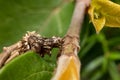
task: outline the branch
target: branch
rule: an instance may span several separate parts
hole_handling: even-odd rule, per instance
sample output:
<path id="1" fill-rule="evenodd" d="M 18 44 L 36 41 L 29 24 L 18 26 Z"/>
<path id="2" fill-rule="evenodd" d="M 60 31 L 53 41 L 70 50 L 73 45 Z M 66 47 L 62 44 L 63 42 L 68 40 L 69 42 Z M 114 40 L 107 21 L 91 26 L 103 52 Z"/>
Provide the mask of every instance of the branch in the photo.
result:
<path id="1" fill-rule="evenodd" d="M 55 74 L 52 79 L 53 80 L 80 80 L 80 74 L 79 76 L 80 70 L 80 62 L 78 58 L 77 54 L 79 50 L 79 35 L 81 30 L 82 24 L 84 20 L 85 12 L 90 3 L 90 0 L 76 0 L 76 3 L 74 11 L 71 22 L 70 26 L 66 34 L 66 35 L 63 40 L 64 42 L 61 49 L 60 57 L 58 58 L 57 67 Z"/>
<path id="2" fill-rule="evenodd" d="M 21 42 L 18 42 L 18 43 L 11 45 L 13 46 L 5 47 L 4 46 L 3 51 L 0 55 L 0 69 L 6 61 L 10 56 L 12 52 L 13 51 L 21 46 Z"/>
<path id="3" fill-rule="evenodd" d="M 76 0 L 76 3 L 73 15 L 70 26 L 66 35 L 79 37 L 80 32 L 84 18 L 85 13 L 86 9 L 88 6 L 88 4 L 90 0 Z"/>
<path id="4" fill-rule="evenodd" d="M 53 48 L 57 48 L 61 47 L 62 42 L 63 44 L 62 38 L 58 37 L 55 37 L 55 36 L 51 38 L 46 38 L 42 37 L 38 34 L 35 32 L 28 32 L 23 38 L 23 39 L 15 44 L 11 45 L 13 46 L 6 47 L 4 48 L 2 53 L 0 55 L 0 68 L 4 65 L 9 62 L 16 57 L 26 52 L 31 50 L 37 52 L 35 53 L 41 54 L 39 55 L 43 57 L 45 54 L 51 55 L 51 51 Z"/>

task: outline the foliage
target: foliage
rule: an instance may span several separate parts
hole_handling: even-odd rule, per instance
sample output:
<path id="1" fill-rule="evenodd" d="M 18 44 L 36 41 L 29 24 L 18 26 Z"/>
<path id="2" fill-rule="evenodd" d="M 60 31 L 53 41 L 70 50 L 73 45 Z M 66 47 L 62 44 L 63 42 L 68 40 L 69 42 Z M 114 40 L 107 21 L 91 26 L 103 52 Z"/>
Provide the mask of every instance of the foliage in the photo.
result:
<path id="1" fill-rule="evenodd" d="M 120 21 L 119 23 L 120 19 L 120 14 L 119 16 L 120 10 L 119 11 L 120 5 L 112 2 L 113 1 L 107 0 L 92 0 L 89 11 L 89 14 L 91 18 L 91 20 L 93 23 L 95 27 L 97 33 L 99 33 L 101 29 L 105 26 L 114 27 L 120 27 Z"/>
<path id="2" fill-rule="evenodd" d="M 8 64 L 0 70 L 0 79 L 3 80 L 17 80 L 15 79 L 20 80 L 44 80 L 42 79 L 46 80 L 49 80 L 51 78 L 53 69 L 54 69 L 55 65 L 51 64 L 53 63 L 48 63 L 44 60 L 38 56 L 39 55 L 34 53 L 34 52 L 27 52 L 27 53 L 22 55 L 19 57 L 15 59 L 9 64 Z"/>
<path id="3" fill-rule="evenodd" d="M 71 18 L 74 6 L 74 3 L 69 0 L 33 0 L 10 0 L 0 0 L 0 48 L 1 52 L 3 46 L 8 46 L 16 42 L 21 39 L 21 38 L 26 32 L 27 31 L 31 31 L 35 30 L 43 36 L 49 37 L 52 36 L 63 36 L 67 30 L 70 23 Z M 81 43 L 80 41 L 81 49 L 79 54 L 78 54 L 82 64 L 81 78 L 87 80 L 107 80 L 105 79 L 112 80 L 119 80 L 120 76 L 118 65 L 120 61 L 120 36 L 119 38 L 120 33 L 120 29 L 118 28 L 109 28 L 105 27 L 99 34 L 96 34 L 92 23 L 89 23 L 89 18 L 87 14 L 86 17 L 84 21 L 83 27 L 81 31 L 80 38 L 81 36 Z M 56 64 L 56 56 L 58 51 L 57 50 L 53 50 L 52 52 L 52 56 L 50 58 L 47 54 L 44 58 L 39 58 L 39 55 L 34 54 L 33 52 L 29 52 L 16 58 L 0 70 L 0 80 L 14 80 L 18 79 L 18 80 L 22 79 L 29 80 L 49 80 L 51 76 Z M 111 0 L 113 1 L 119 4 L 120 4 L 120 0 Z M 19 69 L 23 71 L 19 73 Z M 40 71 L 44 71 L 40 73 L 39 74 Z M 35 73 L 38 72 L 37 74 Z"/>

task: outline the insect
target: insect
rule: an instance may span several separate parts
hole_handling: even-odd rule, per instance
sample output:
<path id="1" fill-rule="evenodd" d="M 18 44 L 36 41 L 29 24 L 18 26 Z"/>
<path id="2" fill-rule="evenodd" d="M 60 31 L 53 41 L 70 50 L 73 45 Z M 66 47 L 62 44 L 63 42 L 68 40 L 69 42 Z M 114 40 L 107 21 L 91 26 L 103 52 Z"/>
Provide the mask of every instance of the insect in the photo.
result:
<path id="1" fill-rule="evenodd" d="M 51 50 L 56 47 L 60 47 L 62 43 L 63 43 L 62 38 L 53 36 L 52 38 L 46 38 L 42 37 L 34 31 L 32 32 L 26 32 L 28 33 L 24 35 L 26 36 L 23 36 L 22 40 L 18 42 L 17 43 L 12 45 L 13 46 L 5 47 L 4 46 L 3 51 L 0 55 L 0 68 L 4 65 L 9 62 L 16 57 L 20 55 L 25 53 L 26 52 L 31 50 L 37 52 L 35 53 L 41 54 L 39 55 L 43 57 L 45 54 L 51 55 Z"/>

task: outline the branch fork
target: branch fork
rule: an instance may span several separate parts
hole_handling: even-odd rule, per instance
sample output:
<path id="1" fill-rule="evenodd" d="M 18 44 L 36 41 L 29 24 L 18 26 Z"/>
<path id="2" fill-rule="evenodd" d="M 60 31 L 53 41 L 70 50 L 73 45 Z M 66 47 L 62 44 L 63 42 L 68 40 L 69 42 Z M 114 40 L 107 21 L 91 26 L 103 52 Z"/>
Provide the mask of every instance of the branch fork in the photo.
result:
<path id="1" fill-rule="evenodd" d="M 71 22 L 70 26 L 66 34 L 66 35 L 63 39 L 59 37 L 45 38 L 42 37 L 34 32 L 29 32 L 24 36 L 22 40 L 11 46 L 3 49 L 2 55 L 1 53 L 0 56 L 0 68 L 4 65 L 10 61 L 14 58 L 27 51 L 32 50 L 40 54 L 40 56 L 44 56 L 45 54 L 46 53 L 50 55 L 51 49 L 55 47 L 60 48 L 60 56 L 58 58 L 56 71 L 51 80 L 80 80 L 80 72 L 81 64 L 79 59 L 77 55 L 80 49 L 79 42 L 79 36 L 81 29 L 85 14 L 85 12 L 90 3 L 91 0 L 76 0 L 76 3 L 74 11 Z"/>
<path id="2" fill-rule="evenodd" d="M 76 0 L 76 3 L 74 11 L 71 22 L 70 26 L 66 34 L 66 35 L 63 40 L 64 42 L 61 48 L 61 55 L 58 59 L 56 72 L 55 73 L 51 80 L 80 80 L 80 70 L 81 64 L 79 59 L 77 55 L 79 51 L 80 48 L 79 43 L 79 36 L 81 29 L 84 18 L 85 12 L 90 3 L 91 0 Z"/>

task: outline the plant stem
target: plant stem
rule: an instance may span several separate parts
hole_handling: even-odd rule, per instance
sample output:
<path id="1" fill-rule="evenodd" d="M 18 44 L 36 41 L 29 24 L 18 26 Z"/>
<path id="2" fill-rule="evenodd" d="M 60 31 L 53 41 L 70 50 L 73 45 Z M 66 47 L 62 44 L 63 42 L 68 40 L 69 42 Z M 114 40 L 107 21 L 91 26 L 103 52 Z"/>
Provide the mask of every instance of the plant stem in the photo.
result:
<path id="1" fill-rule="evenodd" d="M 19 40 L 19 42 L 8 47 L 4 47 L 3 50 L 3 51 L 0 55 L 0 69 L 2 67 L 5 62 L 10 56 L 12 51 L 13 51 L 19 47 L 21 46 L 21 42 Z"/>
<path id="2" fill-rule="evenodd" d="M 79 3 L 77 0 L 74 12 L 72 18 L 70 26 L 68 30 L 67 35 L 79 37 L 80 30 L 83 22 L 85 12 L 86 8 L 86 5 L 84 3 L 79 1 Z"/>
<path id="3" fill-rule="evenodd" d="M 77 55 L 77 54 L 79 50 L 79 36 L 83 21 L 84 20 L 85 12 L 88 6 L 88 2 L 90 5 L 90 0 L 76 0 L 75 10 L 74 11 L 71 22 L 70 26 L 64 38 L 63 39 L 64 42 L 61 48 L 60 56 L 59 57 L 57 63 L 57 67 L 55 75 L 53 76 L 51 80 L 80 80 L 80 68 L 81 68 L 79 59 Z"/>
<path id="4" fill-rule="evenodd" d="M 53 48 L 57 48 L 61 47 L 62 43 L 63 43 L 62 38 L 53 36 L 52 38 L 45 38 L 40 36 L 40 35 L 33 31 L 34 32 L 28 32 L 23 38 L 23 39 L 15 44 L 11 45 L 12 46 L 6 47 L 4 48 L 2 53 L 0 55 L 0 68 L 2 68 L 2 66 L 9 62 L 16 57 L 26 52 L 31 50 L 36 52 L 36 53 L 40 54 L 41 58 L 42 57 L 46 54 L 51 55 L 51 51 Z"/>
<path id="5" fill-rule="evenodd" d="M 85 13 L 85 12 L 90 3 L 91 0 L 76 0 L 76 3 L 74 11 L 71 22 L 70 26 L 67 32 L 65 37 L 64 38 L 64 42 L 62 51 L 63 55 L 65 52 L 65 54 L 72 53 L 75 51 L 71 51 L 71 52 L 68 50 L 75 50 L 77 48 L 78 51 L 79 49 L 79 36 L 84 19 Z M 68 45 L 69 47 L 72 49 L 68 49 Z M 70 46 L 71 44 L 71 48 Z"/>

